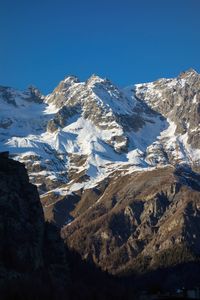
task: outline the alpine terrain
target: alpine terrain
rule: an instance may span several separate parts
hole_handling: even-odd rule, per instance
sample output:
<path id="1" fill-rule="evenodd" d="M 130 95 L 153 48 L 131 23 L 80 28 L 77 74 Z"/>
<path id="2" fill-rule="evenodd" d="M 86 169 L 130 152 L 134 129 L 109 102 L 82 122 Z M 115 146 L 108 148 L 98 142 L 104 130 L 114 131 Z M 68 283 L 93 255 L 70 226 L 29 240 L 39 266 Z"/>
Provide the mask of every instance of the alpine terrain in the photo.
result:
<path id="1" fill-rule="evenodd" d="M 135 85 L 122 89 L 116 86 L 109 80 L 93 75 L 85 82 L 80 82 L 76 76 L 70 76 L 61 81 L 51 94 L 45 96 L 32 86 L 25 91 L 21 91 L 8 87 L 0 86 L 0 151 L 9 151 L 11 158 L 25 164 L 31 181 L 38 188 L 46 220 L 53 222 L 61 228 L 61 235 L 70 248 L 78 252 L 81 256 L 113 274 L 124 275 L 144 272 L 196 260 L 200 253 L 200 76 L 195 70 L 191 69 L 172 79 L 160 79 L 154 82 Z"/>

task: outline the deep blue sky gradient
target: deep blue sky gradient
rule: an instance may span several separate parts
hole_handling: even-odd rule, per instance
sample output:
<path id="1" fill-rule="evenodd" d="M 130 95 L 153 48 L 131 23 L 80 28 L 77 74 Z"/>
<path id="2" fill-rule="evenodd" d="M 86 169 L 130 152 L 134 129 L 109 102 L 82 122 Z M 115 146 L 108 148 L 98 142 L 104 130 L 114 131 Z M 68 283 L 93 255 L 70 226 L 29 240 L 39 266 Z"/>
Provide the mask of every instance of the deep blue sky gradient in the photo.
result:
<path id="1" fill-rule="evenodd" d="M 77 75 L 81 80 L 85 80 L 93 73 L 109 78 L 119 86 L 125 86 L 133 83 L 151 81 L 163 77 L 171 77 L 176 76 L 182 71 L 192 67 L 200 72 L 200 0 L 83 0 L 31 0 L 0 0 L 0 85 L 11 86 L 22 89 L 26 88 L 29 84 L 33 84 L 41 89 L 45 93 L 49 92 L 66 76 L 72 74 Z"/>

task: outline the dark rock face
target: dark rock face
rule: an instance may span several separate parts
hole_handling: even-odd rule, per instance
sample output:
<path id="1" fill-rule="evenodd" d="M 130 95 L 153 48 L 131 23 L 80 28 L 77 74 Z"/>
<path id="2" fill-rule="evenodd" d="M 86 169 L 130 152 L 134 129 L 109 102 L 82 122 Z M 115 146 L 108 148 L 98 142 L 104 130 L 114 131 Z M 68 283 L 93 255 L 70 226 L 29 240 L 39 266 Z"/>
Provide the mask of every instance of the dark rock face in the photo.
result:
<path id="1" fill-rule="evenodd" d="M 84 192 L 81 199 L 76 207 L 71 213 L 75 220 L 61 229 L 62 236 L 70 247 L 80 253 L 83 258 L 93 261 L 103 269 L 108 271 L 113 274 L 122 274 L 126 275 L 130 272 L 146 272 L 150 270 L 154 270 L 160 267 L 168 267 L 178 263 L 187 262 L 200 255 L 200 176 L 188 169 L 183 167 L 178 168 L 170 167 L 166 167 L 144 172 L 138 172 L 128 175 L 120 176 L 116 173 L 103 187 L 102 183 L 96 187 L 96 199 L 88 210 L 88 204 L 94 196 L 94 189 L 88 190 Z M 176 255 L 172 256 L 173 249 L 176 249 Z M 167 257 L 166 260 L 162 257 Z"/>
<path id="2" fill-rule="evenodd" d="M 44 235 L 44 231 L 45 227 L 43 213 L 36 187 L 30 184 L 24 165 L 2 157 L 0 159 L 0 181 L 1 203 L 0 201 L 1 209 L 1 235 L 4 242 L 1 247 L 2 262 L 3 260 L 8 268 L 9 266 L 18 271 L 30 271 L 41 267 L 43 263 L 42 256 L 42 246 Z"/>
<path id="3" fill-rule="evenodd" d="M 43 98 L 44 98 L 38 89 L 33 86 L 29 86 L 27 92 L 28 97 L 27 100 L 33 102 L 37 103 L 41 103 L 43 102 Z"/>
<path id="4" fill-rule="evenodd" d="M 43 289 L 46 284 L 54 288 L 54 293 L 59 293 L 64 290 L 67 279 L 65 252 L 63 243 L 60 238 L 58 230 L 52 225 L 45 222 L 42 208 L 36 186 L 29 183 L 29 179 L 24 165 L 8 158 L 8 153 L 0 153 L 0 237 L 1 241 L 0 246 L 0 290 L 7 285 L 11 286 L 8 293 L 12 293 L 12 283 L 16 286 L 16 281 L 24 282 L 25 289 L 29 284 L 31 290 L 31 282 L 34 284 L 37 280 L 42 279 L 43 274 L 47 279 Z M 42 291 L 42 285 L 38 293 Z M 8 292 L 8 291 L 5 292 L 5 296 Z M 29 294 L 26 298 L 29 299 Z"/>

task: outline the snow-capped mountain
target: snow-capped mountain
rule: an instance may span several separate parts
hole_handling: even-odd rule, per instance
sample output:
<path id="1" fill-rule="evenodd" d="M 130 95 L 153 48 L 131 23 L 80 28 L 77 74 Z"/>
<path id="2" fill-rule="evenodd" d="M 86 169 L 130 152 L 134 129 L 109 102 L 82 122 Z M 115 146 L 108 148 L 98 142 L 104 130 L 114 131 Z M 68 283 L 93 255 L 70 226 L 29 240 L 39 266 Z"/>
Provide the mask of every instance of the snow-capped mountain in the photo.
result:
<path id="1" fill-rule="evenodd" d="M 200 76 L 194 70 L 190 70 L 173 79 L 161 79 L 153 83 L 139 84 L 121 90 L 108 80 L 94 75 L 85 82 L 80 82 L 77 77 L 71 76 L 64 79 L 52 93 L 43 97 L 38 90 L 32 87 L 23 92 L 4 87 L 0 88 L 1 111 L 0 116 L 0 150 L 8 150 L 14 158 L 26 164 L 32 182 L 37 184 L 41 194 L 54 189 L 57 193 L 67 194 L 78 189 L 91 187 L 116 170 L 121 170 L 125 173 L 168 164 L 185 163 L 197 167 L 200 161 L 199 138 Z"/>
<path id="2" fill-rule="evenodd" d="M 83 258 L 91 259 L 108 272 L 122 274 L 148 263 L 149 269 L 159 266 L 157 258 L 170 252 L 175 246 L 181 258 L 189 245 L 194 253 L 200 255 L 200 238 L 199 234 L 200 222 L 200 177 L 198 173 L 200 168 L 200 76 L 195 70 L 189 70 L 172 79 L 160 79 L 151 83 L 137 84 L 121 90 L 110 81 L 94 75 L 85 82 L 80 82 L 77 77 L 71 76 L 65 78 L 51 94 L 44 96 L 33 86 L 22 92 L 12 88 L 0 87 L 0 151 L 10 151 L 10 156 L 26 165 L 31 182 L 37 185 L 41 198 L 46 219 L 54 222 L 62 228 L 62 236 L 70 246 L 81 254 Z"/>

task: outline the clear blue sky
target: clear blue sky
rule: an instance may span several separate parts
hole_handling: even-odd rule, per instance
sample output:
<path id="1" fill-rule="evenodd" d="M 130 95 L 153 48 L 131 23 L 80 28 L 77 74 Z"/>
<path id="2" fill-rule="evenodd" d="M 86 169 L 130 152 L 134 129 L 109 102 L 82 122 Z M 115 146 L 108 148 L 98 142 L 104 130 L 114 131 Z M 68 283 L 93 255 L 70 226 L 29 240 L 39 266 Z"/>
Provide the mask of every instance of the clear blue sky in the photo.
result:
<path id="1" fill-rule="evenodd" d="M 26 88 L 29 84 L 33 84 L 39 88 L 45 93 L 49 92 L 67 75 L 73 74 L 84 80 L 94 73 L 109 78 L 119 86 L 125 86 L 133 83 L 151 81 L 161 77 L 173 77 L 182 71 L 192 67 L 200 72 L 200 0 L 75 0 L 0 0 L 0 85 L 13 86 L 21 89 Z"/>

